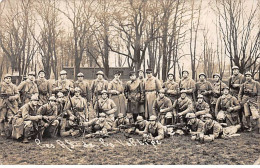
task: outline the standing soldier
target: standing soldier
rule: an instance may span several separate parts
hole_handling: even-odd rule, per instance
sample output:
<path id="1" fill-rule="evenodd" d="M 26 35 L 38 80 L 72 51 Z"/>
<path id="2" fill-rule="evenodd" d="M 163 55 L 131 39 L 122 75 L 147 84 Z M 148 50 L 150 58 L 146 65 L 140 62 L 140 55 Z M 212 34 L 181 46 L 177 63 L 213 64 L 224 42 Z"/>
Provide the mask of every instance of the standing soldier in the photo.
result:
<path id="1" fill-rule="evenodd" d="M 21 117 L 23 118 L 24 122 L 24 128 L 23 132 L 24 136 L 23 143 L 29 143 L 28 138 L 37 136 L 40 139 L 39 134 L 41 134 L 41 125 L 42 115 L 39 115 L 37 112 L 39 107 L 38 100 L 39 102 L 38 95 L 34 95 L 32 96 L 31 97 L 31 101 L 23 105 L 20 109 L 21 113 Z"/>
<path id="2" fill-rule="evenodd" d="M 48 99 L 51 94 L 51 90 L 50 85 L 48 80 L 46 80 L 45 75 L 45 71 L 41 70 L 38 73 L 38 77 L 39 77 L 35 82 L 37 86 L 39 94 L 39 104 L 43 104 L 42 105 L 47 103 L 48 101 Z"/>
<path id="3" fill-rule="evenodd" d="M 210 113 L 210 108 L 208 104 L 204 101 L 203 95 L 199 94 L 197 98 L 198 98 L 198 100 L 195 104 L 194 111 L 195 109 L 195 115 L 196 117 L 201 119 L 202 121 L 204 116 L 204 115 Z"/>
<path id="4" fill-rule="evenodd" d="M 153 106 L 154 100 L 155 100 L 157 96 L 157 91 L 158 93 L 161 88 L 161 84 L 159 80 L 155 77 L 154 77 L 152 73 L 152 69 L 148 69 L 146 70 L 147 78 L 144 85 L 145 95 L 145 118 L 149 118 L 152 115 L 156 115 L 153 110 Z"/>
<path id="5" fill-rule="evenodd" d="M 189 76 L 189 72 L 187 70 L 183 70 L 182 73 L 182 78 L 179 82 L 179 87 L 181 91 L 182 89 L 184 93 L 185 92 L 187 95 L 187 97 L 194 101 L 196 100 L 195 97 L 194 93 L 195 87 L 195 81 L 192 79 L 187 76 Z"/>
<path id="6" fill-rule="evenodd" d="M 165 90 L 163 89 L 162 88 L 159 92 L 159 94 L 158 98 L 154 101 L 153 108 L 154 112 L 153 113 L 157 115 L 159 119 L 159 122 L 163 125 L 165 125 L 169 123 L 169 122 L 166 121 L 167 117 L 166 119 L 166 113 L 167 115 L 167 116 L 171 116 L 170 119 L 172 118 L 172 103 L 170 99 L 163 94 L 165 94 Z M 169 113 L 171 114 L 168 114 Z"/>
<path id="7" fill-rule="evenodd" d="M 168 73 L 168 81 L 164 83 L 163 82 L 162 88 L 164 88 L 166 97 L 170 98 L 172 102 L 173 104 L 174 102 L 178 97 L 179 90 L 179 86 L 178 83 L 177 84 L 174 80 L 174 76 L 173 73 Z"/>
<path id="8" fill-rule="evenodd" d="M 12 127 L 11 125 L 11 121 L 13 116 L 17 113 L 18 109 L 18 103 L 19 95 L 17 87 L 11 81 L 11 76 L 10 74 L 6 74 L 4 77 L 4 81 L 0 86 L 0 92 L 1 96 L 0 101 L 0 130 L 1 136 L 7 135 L 5 136 L 9 137 L 11 134 Z"/>
<path id="9" fill-rule="evenodd" d="M 80 122 L 75 124 L 78 124 L 87 121 L 88 121 L 88 113 L 86 108 L 87 106 L 86 98 L 85 100 L 82 96 L 81 98 L 81 89 L 77 87 L 75 89 L 75 95 L 69 100 L 68 101 L 65 108 L 67 110 L 68 114 L 70 117 L 71 121 L 76 121 Z"/>
<path id="10" fill-rule="evenodd" d="M 114 75 L 114 79 L 108 84 L 108 92 L 110 95 L 110 97 L 114 102 L 116 104 L 117 110 L 114 114 L 115 118 L 117 118 L 118 114 L 121 113 L 125 116 L 126 114 L 126 99 L 124 95 L 124 87 L 121 80 L 120 79 L 121 73 L 118 71 L 116 71 Z"/>
<path id="11" fill-rule="evenodd" d="M 227 125 L 228 126 L 240 124 L 241 121 L 240 121 L 239 117 L 238 112 L 241 106 L 240 105 L 236 97 L 233 96 L 229 94 L 229 87 L 225 87 L 224 89 L 223 87 L 223 92 L 224 92 L 222 96 L 218 98 L 216 105 L 215 111 L 215 115 L 218 121 L 218 122 L 223 123 L 224 121 Z"/>
<path id="12" fill-rule="evenodd" d="M 38 96 L 38 88 L 36 83 L 35 82 L 35 72 L 31 71 L 28 75 L 28 79 L 20 83 L 18 87 L 18 91 L 20 92 L 21 102 L 23 106 L 24 104 L 29 102 L 31 98 L 32 95 L 37 94 Z"/>
<path id="13" fill-rule="evenodd" d="M 94 110 L 95 108 L 98 117 L 99 117 L 99 113 L 105 113 L 107 117 L 105 118 L 112 120 L 110 121 L 114 121 L 115 120 L 114 113 L 115 113 L 117 109 L 116 105 L 113 100 L 108 98 L 108 92 L 105 90 L 104 89 L 101 93 L 102 95 L 100 96 L 102 96 L 95 105 Z"/>
<path id="14" fill-rule="evenodd" d="M 239 72 L 239 68 L 237 66 L 233 66 L 232 69 L 233 75 L 229 78 L 228 85 L 230 89 L 230 93 L 231 95 L 236 97 L 237 98 L 238 98 L 238 94 L 240 89 L 240 87 L 245 81 L 245 77 L 240 73 Z"/>
<path id="15" fill-rule="evenodd" d="M 199 75 L 199 79 L 200 81 L 196 83 L 195 88 L 195 92 L 197 95 L 202 94 L 204 97 L 205 102 L 209 104 L 210 104 L 210 100 L 212 91 L 212 86 L 210 82 L 205 79 L 207 78 L 206 75 L 204 73 L 200 73 Z"/>
<path id="16" fill-rule="evenodd" d="M 143 70 L 139 69 L 141 70 L 138 70 L 138 79 L 140 82 L 141 89 L 143 94 L 143 98 L 142 96 L 139 102 L 139 110 L 138 110 L 141 116 L 142 115 L 144 118 L 145 116 L 145 98 L 144 85 L 145 81 L 144 74 Z"/>
<path id="17" fill-rule="evenodd" d="M 131 71 L 129 75 L 130 77 L 130 81 L 127 82 L 125 88 L 125 93 L 127 100 L 127 113 L 132 113 L 133 115 L 134 121 L 136 121 L 138 115 L 145 117 L 143 111 L 140 111 L 140 106 L 141 106 L 140 102 L 144 100 L 144 96 L 142 84 L 140 80 L 136 78 L 136 75 L 134 71 Z"/>
<path id="18" fill-rule="evenodd" d="M 49 99 L 49 102 L 41 106 L 38 110 L 38 114 L 42 115 L 42 126 L 43 124 L 42 135 L 44 134 L 44 133 L 51 137 L 56 137 L 57 129 L 59 122 L 57 116 L 58 114 L 56 102 L 56 98 L 53 96 L 52 95 Z"/>
<path id="19" fill-rule="evenodd" d="M 87 100 L 87 101 L 89 105 L 91 97 L 90 92 L 90 88 L 88 83 L 83 81 L 84 77 L 84 74 L 80 72 L 80 73 L 77 74 L 77 76 L 78 80 L 74 83 L 74 88 L 78 87 L 79 88 L 81 89 L 81 96 Z"/>
<path id="20" fill-rule="evenodd" d="M 210 100 L 211 104 L 210 105 L 213 118 L 216 118 L 214 111 L 215 111 L 216 104 L 217 100 L 222 94 L 223 87 L 224 88 L 228 87 L 227 86 L 224 82 L 221 81 L 221 76 L 219 74 L 215 73 L 213 76 L 214 82 L 212 86 L 212 91 L 211 102 Z"/>
<path id="21" fill-rule="evenodd" d="M 260 92 L 260 83 L 252 79 L 252 75 L 250 72 L 246 72 L 248 73 L 245 73 L 246 78 L 246 82 L 245 83 L 241 85 L 238 97 L 239 97 L 239 100 L 244 108 L 244 115 L 246 119 L 248 130 L 249 131 L 251 131 L 252 130 L 250 118 L 251 115 L 254 120 L 257 120 L 258 133 L 260 134 Z"/>
<path id="22" fill-rule="evenodd" d="M 175 122 L 178 123 L 186 124 L 187 122 L 185 118 L 185 117 L 187 113 L 193 113 L 193 103 L 191 99 L 186 95 L 186 90 L 181 90 L 181 94 L 180 98 L 175 101 L 173 105 L 173 113 L 175 118 Z"/>
<path id="23" fill-rule="evenodd" d="M 64 70 L 63 69 L 60 73 L 60 79 L 57 81 L 55 83 L 53 87 L 53 93 L 57 94 L 58 92 L 62 92 L 63 94 L 66 98 L 67 100 L 69 95 L 70 96 L 69 94 L 74 91 L 73 83 L 69 80 L 67 78 L 67 72 Z"/>
<path id="24" fill-rule="evenodd" d="M 95 74 L 97 75 L 97 79 L 93 81 L 91 85 L 92 100 L 93 108 L 98 101 L 100 99 L 102 90 L 107 90 L 108 86 L 108 81 L 104 79 L 104 73 L 101 71 L 99 71 Z"/>

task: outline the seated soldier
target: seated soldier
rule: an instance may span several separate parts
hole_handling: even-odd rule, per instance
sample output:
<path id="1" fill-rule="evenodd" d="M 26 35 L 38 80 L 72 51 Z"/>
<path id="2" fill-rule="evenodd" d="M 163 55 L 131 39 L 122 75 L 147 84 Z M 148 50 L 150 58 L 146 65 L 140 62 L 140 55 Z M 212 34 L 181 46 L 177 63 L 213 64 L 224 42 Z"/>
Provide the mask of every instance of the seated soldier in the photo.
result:
<path id="1" fill-rule="evenodd" d="M 108 92 L 105 90 L 104 90 L 100 93 L 102 94 L 100 99 L 99 99 L 95 105 L 94 109 L 96 110 L 97 116 L 98 117 L 99 117 L 99 113 L 103 113 L 107 115 L 107 119 L 111 119 L 109 120 L 114 121 L 115 119 L 114 113 L 116 112 L 117 108 L 113 100 L 108 98 Z"/>
<path id="2" fill-rule="evenodd" d="M 188 121 L 187 125 L 189 132 L 190 136 L 191 134 L 191 139 L 194 140 L 199 140 L 199 134 L 202 133 L 203 133 L 204 126 L 204 122 L 201 120 L 195 117 L 197 116 L 193 113 L 188 113 L 186 116 L 186 117 Z"/>
<path id="3" fill-rule="evenodd" d="M 197 103 L 196 101 L 194 109 L 195 111 L 195 116 L 200 119 L 203 120 L 203 117 L 204 115 L 209 113 L 210 111 L 210 105 L 209 107 L 208 103 L 205 102 L 203 98 L 203 95 L 199 94 L 197 98 L 198 98 Z"/>
<path id="4" fill-rule="evenodd" d="M 238 111 L 241 107 L 236 97 L 233 96 L 229 94 L 229 87 L 225 87 L 224 89 L 223 87 L 223 92 L 224 92 L 222 96 L 218 98 L 215 109 L 215 111 L 217 118 L 218 122 L 227 124 L 227 126 L 236 125 L 240 124 L 240 121 Z"/>
<path id="5" fill-rule="evenodd" d="M 155 114 L 157 114 L 159 119 L 159 121 L 162 125 L 166 125 L 166 117 L 165 117 L 167 113 L 172 113 L 172 104 L 171 100 L 167 97 L 166 97 L 164 93 L 166 92 L 164 91 L 166 90 L 162 89 L 159 91 L 159 95 L 158 98 L 154 101 L 153 106 L 154 115 Z"/>
<path id="6" fill-rule="evenodd" d="M 38 114 L 42 115 L 42 123 L 43 127 L 42 130 L 42 134 L 43 134 L 47 135 L 51 137 L 55 137 L 57 132 L 57 130 L 56 130 L 59 124 L 59 122 L 57 116 L 57 111 L 56 98 L 53 96 L 52 95 L 49 99 L 49 102 L 46 104 L 45 104 L 38 109 Z"/>
<path id="7" fill-rule="evenodd" d="M 173 113 L 176 119 L 176 123 L 182 123 L 186 124 L 187 122 L 185 118 L 185 115 L 188 113 L 193 113 L 193 104 L 191 99 L 186 96 L 186 92 L 183 90 L 181 90 L 181 97 L 174 102 L 173 107 Z"/>
<path id="8" fill-rule="evenodd" d="M 150 142 L 154 140 L 160 140 L 164 139 L 165 131 L 166 130 L 162 124 L 160 122 L 156 121 L 157 119 L 157 117 L 153 115 L 151 117 L 150 115 L 149 123 L 147 124 L 143 133 L 143 141 L 148 142 Z"/>
<path id="9" fill-rule="evenodd" d="M 95 118 L 87 122 L 82 123 L 84 127 L 88 127 L 86 129 L 86 134 L 85 138 L 90 138 L 95 136 L 96 135 L 104 136 L 108 136 L 108 132 L 113 130 L 113 124 L 110 119 L 111 118 L 107 119 L 106 116 L 108 116 L 104 113 L 100 113 L 99 116 L 99 118 Z"/>

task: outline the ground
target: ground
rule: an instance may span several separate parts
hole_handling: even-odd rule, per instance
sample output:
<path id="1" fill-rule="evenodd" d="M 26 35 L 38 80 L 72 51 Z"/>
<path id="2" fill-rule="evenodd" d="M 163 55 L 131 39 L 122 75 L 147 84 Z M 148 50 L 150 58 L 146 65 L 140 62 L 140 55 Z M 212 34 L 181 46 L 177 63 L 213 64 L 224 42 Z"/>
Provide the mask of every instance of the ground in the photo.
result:
<path id="1" fill-rule="evenodd" d="M 260 135 L 253 132 L 249 133 L 243 133 L 239 136 L 231 139 L 217 139 L 213 142 L 209 143 L 192 142 L 189 136 L 174 136 L 163 140 L 156 145 L 141 145 L 138 141 L 139 136 L 134 136 L 133 139 L 128 139 L 122 134 L 111 135 L 111 137 L 104 139 L 84 139 L 82 143 L 82 137 L 74 138 L 69 138 L 43 139 L 42 143 L 38 144 L 31 140 L 29 144 L 24 144 L 20 142 L 0 137 L 0 164 L 55 164 L 79 164 L 83 165 L 102 164 L 122 164 L 126 165 L 135 164 L 161 164 L 165 165 L 186 164 L 224 164 L 235 165 L 253 164 L 258 159 L 260 151 Z M 66 147 L 62 148 L 63 143 Z M 74 147 L 69 144 L 74 144 Z"/>

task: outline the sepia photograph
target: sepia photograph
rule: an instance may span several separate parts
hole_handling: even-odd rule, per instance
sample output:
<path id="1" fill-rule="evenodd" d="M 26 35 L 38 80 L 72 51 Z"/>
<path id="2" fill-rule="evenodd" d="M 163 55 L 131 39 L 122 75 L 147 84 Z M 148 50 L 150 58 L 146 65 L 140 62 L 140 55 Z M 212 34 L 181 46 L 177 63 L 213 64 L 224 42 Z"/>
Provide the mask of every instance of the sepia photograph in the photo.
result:
<path id="1" fill-rule="evenodd" d="M 260 165 L 260 0 L 0 0 L 0 165 L 134 165 Z"/>

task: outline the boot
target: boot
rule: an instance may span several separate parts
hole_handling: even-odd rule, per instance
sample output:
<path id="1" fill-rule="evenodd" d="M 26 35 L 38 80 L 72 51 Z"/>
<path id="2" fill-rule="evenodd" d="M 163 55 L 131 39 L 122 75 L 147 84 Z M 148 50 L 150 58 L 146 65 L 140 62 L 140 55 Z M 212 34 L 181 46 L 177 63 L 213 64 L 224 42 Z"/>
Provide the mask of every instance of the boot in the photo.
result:
<path id="1" fill-rule="evenodd" d="M 1 136 L 5 136 L 4 123 L 2 121 L 0 124 L 0 134 Z"/>
<path id="2" fill-rule="evenodd" d="M 30 128 L 27 128 L 27 126 L 24 130 L 24 136 L 23 143 L 29 143 L 28 137 L 30 136 Z"/>
<path id="3" fill-rule="evenodd" d="M 23 142 L 24 143 L 29 143 L 29 141 L 27 137 L 24 137 Z"/>

